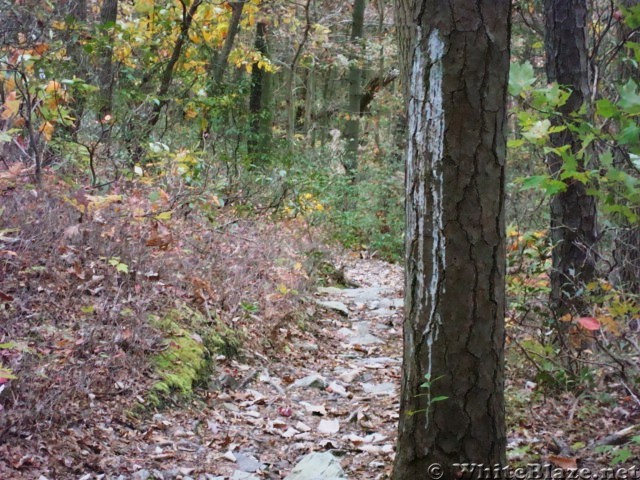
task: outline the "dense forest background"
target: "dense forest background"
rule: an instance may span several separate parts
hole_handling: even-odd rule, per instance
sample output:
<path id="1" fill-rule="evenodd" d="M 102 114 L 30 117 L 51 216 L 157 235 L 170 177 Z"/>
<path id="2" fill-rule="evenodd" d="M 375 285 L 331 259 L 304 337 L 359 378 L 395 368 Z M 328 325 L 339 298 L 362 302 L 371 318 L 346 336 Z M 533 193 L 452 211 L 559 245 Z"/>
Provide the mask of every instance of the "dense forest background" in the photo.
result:
<path id="1" fill-rule="evenodd" d="M 12 474 L 28 468 L 57 472 L 57 479 L 89 468 L 81 447 L 69 463 L 31 442 L 90 423 L 92 410 L 130 424 L 202 393 L 217 361 L 246 388 L 234 359 L 254 355 L 257 362 L 274 357 L 307 365 L 314 358 L 297 359 L 294 354 L 309 335 L 323 335 L 310 294 L 317 285 L 350 285 L 344 267 L 353 259 L 399 263 L 404 259 L 405 86 L 391 1 L 253 0 L 230 2 L 202 0 L 0 0 L 0 408 L 0 445 Z M 640 7 L 634 0 L 587 2 L 586 49 L 575 54 L 585 66 L 580 87 L 562 82 L 562 68 L 549 70 L 549 23 L 543 2 L 518 0 L 513 4 L 509 115 L 507 207 L 508 267 L 507 361 L 511 459 L 523 461 L 551 454 L 565 467 L 586 456 L 596 465 L 622 465 L 638 460 L 640 293 Z M 216 377 L 216 389 L 226 391 L 228 379 Z M 57 457 L 56 466 L 46 470 L 47 457 Z M 577 233 L 569 243 L 558 231 Z M 90 471 L 109 470 L 97 460 Z M 584 94 L 576 107 L 572 91 Z M 560 217 L 563 228 L 550 228 Z M 533 413 L 530 401 L 542 402 Z"/>

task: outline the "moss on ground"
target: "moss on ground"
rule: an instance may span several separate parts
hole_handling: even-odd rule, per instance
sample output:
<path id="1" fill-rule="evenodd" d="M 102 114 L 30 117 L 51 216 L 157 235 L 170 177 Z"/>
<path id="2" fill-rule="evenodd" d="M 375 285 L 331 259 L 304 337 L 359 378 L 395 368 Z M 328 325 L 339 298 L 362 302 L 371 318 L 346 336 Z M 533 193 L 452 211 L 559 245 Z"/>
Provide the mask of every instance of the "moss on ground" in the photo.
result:
<path id="1" fill-rule="evenodd" d="M 217 319 L 211 320 L 199 312 L 185 305 L 181 305 L 166 313 L 163 317 L 151 316 L 151 323 L 164 334 L 166 348 L 153 357 L 152 361 L 158 381 L 152 386 L 147 396 L 148 404 L 156 406 L 191 395 L 195 387 L 206 383 L 213 367 L 213 360 L 216 354 L 234 355 L 241 345 L 241 335 L 236 331 L 229 328 Z"/>

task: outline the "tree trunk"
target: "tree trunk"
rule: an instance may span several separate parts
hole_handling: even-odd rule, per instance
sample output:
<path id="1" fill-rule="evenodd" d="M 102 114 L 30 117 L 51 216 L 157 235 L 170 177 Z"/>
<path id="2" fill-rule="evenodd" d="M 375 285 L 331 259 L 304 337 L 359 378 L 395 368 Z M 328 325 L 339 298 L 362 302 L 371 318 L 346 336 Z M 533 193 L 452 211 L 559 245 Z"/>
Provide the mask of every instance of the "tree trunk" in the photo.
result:
<path id="1" fill-rule="evenodd" d="M 104 45 L 99 52 L 100 57 L 98 71 L 98 78 L 100 90 L 100 96 L 99 113 L 101 117 L 112 111 L 113 87 L 113 31 L 117 20 L 118 0 L 104 0 L 100 12 L 100 28 L 103 33 L 104 39 Z"/>
<path id="2" fill-rule="evenodd" d="M 158 100 L 154 105 L 149 119 L 146 133 L 150 133 L 151 129 L 156 125 L 160 117 L 160 113 L 168 101 L 167 95 L 173 79 L 175 68 L 180 58 L 184 45 L 188 40 L 188 33 L 199 6 L 202 4 L 202 0 L 195 0 L 187 10 L 186 4 L 182 3 L 183 8 L 182 21 L 180 27 L 180 31 L 173 48 L 172 54 L 161 75 L 159 89 L 157 94 Z"/>
<path id="3" fill-rule="evenodd" d="M 302 38 L 296 49 L 290 64 L 286 84 L 285 92 L 287 92 L 285 98 L 287 118 L 287 140 L 291 148 L 294 144 L 294 139 L 296 120 L 296 99 L 297 97 L 295 85 L 295 74 L 298 62 L 306 45 L 312 27 L 310 7 L 311 5 L 311 0 L 307 0 L 304 6 L 305 28 L 304 27 Z"/>
<path id="4" fill-rule="evenodd" d="M 349 83 L 349 92 L 348 119 L 346 122 L 344 135 L 346 140 L 346 147 L 344 165 L 346 171 L 348 175 L 353 176 L 357 167 L 359 140 L 360 110 L 360 105 L 362 93 L 361 88 L 361 83 L 362 71 L 360 63 L 362 60 L 361 55 L 364 19 L 364 13 L 366 0 L 354 0 L 353 12 L 352 14 L 351 47 L 353 51 L 350 64 L 348 77 Z"/>
<path id="5" fill-rule="evenodd" d="M 232 15 L 229 24 L 228 32 L 220 52 L 215 55 L 211 62 L 212 81 L 211 86 L 210 93 L 213 94 L 220 88 L 228 62 L 228 58 L 232 50 L 236 36 L 238 32 L 244 6 L 246 1 L 237 1 L 235 2 L 228 2 L 232 9 Z"/>
<path id="6" fill-rule="evenodd" d="M 249 154 L 254 154 L 263 155 L 267 153 L 269 140 L 271 112 L 269 110 L 270 88 L 270 74 L 260 67 L 257 62 L 253 65 L 252 72 L 252 78 L 249 102 L 249 108 L 251 116 L 251 134 L 248 143 L 248 148 Z M 266 36 L 267 32 L 267 24 L 264 22 L 257 22 L 256 27 L 256 37 L 254 47 L 264 58 L 268 58 L 268 52 Z"/>
<path id="7" fill-rule="evenodd" d="M 550 304 L 557 318 L 569 313 L 578 315 L 586 313 L 586 307 L 578 295 L 582 286 L 594 278 L 596 261 L 595 246 L 597 238 L 596 205 L 594 197 L 587 195 L 587 186 L 575 178 L 565 180 L 566 190 L 554 196 L 551 201 L 551 239 L 553 244 Z M 577 113 L 589 96 L 589 75 L 586 36 L 587 7 L 586 0 L 545 0 L 546 31 L 545 36 L 546 64 L 548 81 L 558 83 L 571 89 L 572 93 L 564 106 L 560 107 L 561 119 L 553 120 L 557 124 L 569 120 L 571 115 Z M 569 145 L 574 156 L 581 149 L 580 141 L 569 129 L 551 135 L 551 142 L 554 147 Z M 546 160 L 549 172 L 556 179 L 564 172 L 563 159 L 551 153 Z M 584 161 L 578 160 L 578 171 L 584 171 Z"/>
<path id="8" fill-rule="evenodd" d="M 408 99 L 408 142 L 406 156 L 406 262 L 404 350 L 399 432 L 393 479 L 440 478 L 448 480 L 472 477 L 454 464 L 473 462 L 491 466 L 505 463 L 504 372 L 505 257 L 504 208 L 506 131 L 506 93 L 509 62 L 510 0 L 396 0 L 396 24 L 400 32 L 402 59 L 411 63 L 403 68 Z"/>
<path id="9" fill-rule="evenodd" d="M 60 2 L 58 6 L 59 13 L 65 17 L 67 22 L 67 27 L 63 34 L 64 41 L 67 53 L 73 66 L 72 75 L 87 81 L 88 73 L 87 56 L 84 51 L 80 38 L 86 25 L 87 19 L 87 0 L 71 0 Z M 85 98 L 81 96 L 74 99 L 72 109 L 73 123 L 66 128 L 74 138 L 79 129 L 85 108 Z"/>

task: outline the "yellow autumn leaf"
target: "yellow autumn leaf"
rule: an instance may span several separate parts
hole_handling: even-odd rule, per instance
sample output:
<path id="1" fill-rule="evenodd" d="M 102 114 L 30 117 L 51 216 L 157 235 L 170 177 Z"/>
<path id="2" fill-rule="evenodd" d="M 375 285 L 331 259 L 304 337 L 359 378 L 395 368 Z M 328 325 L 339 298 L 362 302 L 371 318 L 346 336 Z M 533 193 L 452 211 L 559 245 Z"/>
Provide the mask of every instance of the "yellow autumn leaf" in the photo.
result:
<path id="1" fill-rule="evenodd" d="M 39 130 L 43 135 L 47 141 L 51 141 L 55 129 L 54 125 L 50 122 L 45 122 L 40 126 Z"/>
<path id="2" fill-rule="evenodd" d="M 154 0 L 136 0 L 134 7 L 137 12 L 143 14 L 148 14 L 153 12 L 154 6 Z"/>
<path id="3" fill-rule="evenodd" d="M 2 109 L 2 113 L 0 116 L 2 119 L 6 120 L 18 114 L 21 102 L 17 98 L 17 94 L 15 91 L 11 91 L 7 96 L 4 104 Z"/>
<path id="4" fill-rule="evenodd" d="M 16 83 L 14 78 L 13 77 L 10 77 L 3 79 L 4 88 L 5 92 L 11 92 L 15 90 L 16 88 Z"/>
<path id="5" fill-rule="evenodd" d="M 87 195 L 85 196 L 88 202 L 88 207 L 89 211 L 95 211 L 103 209 L 115 203 L 122 202 L 123 196 L 114 194 L 113 195 L 99 196 Z"/>
<path id="6" fill-rule="evenodd" d="M 62 91 L 62 85 L 58 82 L 54 80 L 50 80 L 44 89 L 46 93 L 51 93 L 49 94 L 56 92 L 56 93 Z"/>

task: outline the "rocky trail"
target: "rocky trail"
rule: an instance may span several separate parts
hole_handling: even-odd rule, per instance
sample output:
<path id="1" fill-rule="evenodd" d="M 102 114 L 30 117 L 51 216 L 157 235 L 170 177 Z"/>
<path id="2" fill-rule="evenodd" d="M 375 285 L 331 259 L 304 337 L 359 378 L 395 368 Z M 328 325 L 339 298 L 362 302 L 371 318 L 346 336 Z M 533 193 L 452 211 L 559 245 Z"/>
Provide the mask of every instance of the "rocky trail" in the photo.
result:
<path id="1" fill-rule="evenodd" d="M 168 409 L 140 423 L 96 417 L 94 429 L 70 430 L 68 436 L 57 448 L 68 442 L 70 451 L 79 448 L 85 462 L 77 477 L 86 480 L 96 478 L 144 480 L 151 479 L 253 480 L 264 479 L 386 479 L 392 464 L 398 416 L 398 397 L 401 361 L 402 274 L 401 268 L 375 260 L 348 260 L 344 270 L 345 279 L 356 288 L 319 287 L 310 303 L 315 305 L 318 324 L 309 326 L 303 338 L 290 338 L 283 354 L 269 358 L 257 353 L 245 352 L 243 361 L 219 358 L 209 388 L 190 404 L 178 409 Z M 60 461 L 65 462 L 64 453 L 58 451 Z"/>

